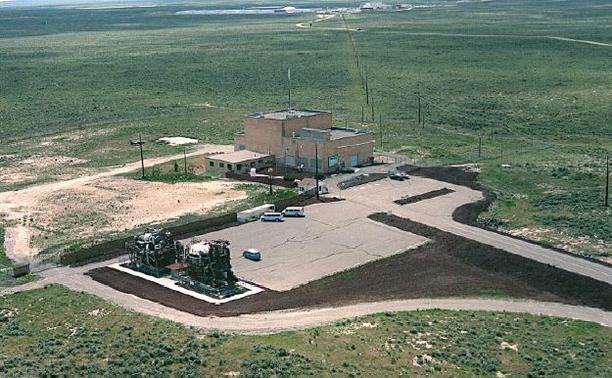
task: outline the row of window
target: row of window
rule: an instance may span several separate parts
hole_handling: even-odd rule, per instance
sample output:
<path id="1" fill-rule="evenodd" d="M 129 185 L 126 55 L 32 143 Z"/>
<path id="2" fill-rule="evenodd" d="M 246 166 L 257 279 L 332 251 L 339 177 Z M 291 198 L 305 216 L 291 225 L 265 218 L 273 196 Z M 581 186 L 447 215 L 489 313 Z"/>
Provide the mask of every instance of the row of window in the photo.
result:
<path id="1" fill-rule="evenodd" d="M 255 168 L 256 167 L 256 163 L 254 161 L 244 165 L 242 164 L 237 164 L 235 169 L 239 171 L 242 170 L 244 166 L 245 167 Z M 220 168 L 225 168 L 225 163 L 219 161 L 218 166 Z M 232 164 L 227 163 L 227 169 L 231 171 L 233 168 Z M 215 162 L 213 161 L 209 161 L 209 166 L 211 167 L 215 167 Z M 258 160 L 257 163 L 262 164 L 264 160 Z"/>

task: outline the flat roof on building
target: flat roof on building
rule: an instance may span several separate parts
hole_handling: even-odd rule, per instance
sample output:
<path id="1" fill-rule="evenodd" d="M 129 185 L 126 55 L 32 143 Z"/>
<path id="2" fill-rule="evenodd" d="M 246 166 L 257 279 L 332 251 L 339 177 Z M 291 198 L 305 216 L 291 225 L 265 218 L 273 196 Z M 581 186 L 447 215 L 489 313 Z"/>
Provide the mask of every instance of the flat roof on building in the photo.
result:
<path id="1" fill-rule="evenodd" d="M 248 161 L 258 159 L 266 158 L 271 155 L 259 153 L 247 150 L 240 150 L 235 152 L 211 155 L 206 158 L 225 162 L 230 163 L 239 163 L 244 161 Z"/>
<path id="2" fill-rule="evenodd" d="M 367 133 L 367 131 L 345 128 L 332 128 L 331 130 L 330 128 L 331 134 L 331 140 L 334 140 L 343 138 L 350 137 Z"/>
<path id="3" fill-rule="evenodd" d="M 248 117 L 255 118 L 262 118 L 276 120 L 285 120 L 305 117 L 309 117 L 318 115 L 323 114 L 330 114 L 326 111 L 315 110 L 299 109 L 287 109 L 283 110 L 264 112 L 260 112 L 249 114 Z"/>

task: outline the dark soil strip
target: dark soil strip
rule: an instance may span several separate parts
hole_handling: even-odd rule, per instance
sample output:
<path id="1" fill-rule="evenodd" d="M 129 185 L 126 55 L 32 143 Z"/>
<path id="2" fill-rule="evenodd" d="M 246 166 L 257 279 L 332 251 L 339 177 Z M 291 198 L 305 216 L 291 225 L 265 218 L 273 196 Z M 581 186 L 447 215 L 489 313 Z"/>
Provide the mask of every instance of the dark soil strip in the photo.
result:
<path id="1" fill-rule="evenodd" d="M 394 203 L 401 205 L 406 205 L 414 203 L 444 195 L 451 193 L 455 191 L 447 188 L 443 188 L 441 189 L 428 192 L 418 195 L 406 197 L 394 201 Z"/>
<path id="2" fill-rule="evenodd" d="M 186 312 L 202 316 L 233 316 L 247 313 L 307 307 L 335 306 L 360 302 L 385 300 L 489 295 L 531 299 L 597 307 L 610 311 L 612 307 L 612 286 L 605 283 L 543 264 L 461 237 L 405 219 L 380 213 L 372 215 L 371 219 L 430 238 L 432 242 L 425 244 L 414 250 L 366 264 L 313 282 L 286 292 L 267 291 L 236 301 L 217 306 L 168 289 L 146 280 L 109 268 L 99 268 L 86 273 L 94 279 L 119 291 L 132 294 Z"/>
<path id="3" fill-rule="evenodd" d="M 551 293 L 572 302 L 593 307 L 599 307 L 609 311 L 612 307 L 612 285 L 597 280 L 548 265 L 483 244 L 476 241 L 459 236 L 400 217 L 383 213 L 370 215 L 369 218 L 403 230 L 425 236 L 434 242 L 445 246 L 446 253 L 470 265 L 487 271 L 514 278 L 539 291 Z"/>
<path id="4" fill-rule="evenodd" d="M 380 180 L 389 176 L 383 173 L 371 173 L 369 174 L 362 174 L 351 178 L 345 181 L 338 183 L 338 187 L 343 190 L 352 187 L 365 184 L 371 182 Z"/>
<path id="5" fill-rule="evenodd" d="M 458 167 L 419 167 L 411 165 L 406 165 L 396 168 L 400 171 L 406 172 L 413 175 L 425 177 L 447 182 L 458 185 L 465 186 L 471 189 L 481 191 L 485 197 L 477 202 L 465 204 L 455 209 L 452 216 L 455 221 L 500 234 L 509 237 L 531 243 L 561 253 L 581 258 L 606 266 L 612 266 L 611 264 L 601 260 L 587 253 L 573 253 L 563 249 L 519 236 L 510 234 L 499 229 L 488 227 L 477 220 L 482 211 L 486 211 L 496 198 L 496 195 L 488 188 L 476 181 L 479 173 L 467 171 Z"/>

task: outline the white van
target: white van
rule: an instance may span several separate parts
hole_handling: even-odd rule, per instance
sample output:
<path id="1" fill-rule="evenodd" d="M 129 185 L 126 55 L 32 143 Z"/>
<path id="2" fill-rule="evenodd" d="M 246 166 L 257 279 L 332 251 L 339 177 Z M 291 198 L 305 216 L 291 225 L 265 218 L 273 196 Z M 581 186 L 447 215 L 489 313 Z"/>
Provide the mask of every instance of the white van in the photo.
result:
<path id="1" fill-rule="evenodd" d="M 283 217 L 283 213 L 275 212 L 266 212 L 261 216 L 260 220 L 263 221 L 271 221 L 280 222 L 284 220 Z"/>
<path id="2" fill-rule="evenodd" d="M 304 217 L 305 215 L 304 211 L 304 207 L 287 207 L 286 209 L 282 211 L 282 214 L 287 217 Z"/>

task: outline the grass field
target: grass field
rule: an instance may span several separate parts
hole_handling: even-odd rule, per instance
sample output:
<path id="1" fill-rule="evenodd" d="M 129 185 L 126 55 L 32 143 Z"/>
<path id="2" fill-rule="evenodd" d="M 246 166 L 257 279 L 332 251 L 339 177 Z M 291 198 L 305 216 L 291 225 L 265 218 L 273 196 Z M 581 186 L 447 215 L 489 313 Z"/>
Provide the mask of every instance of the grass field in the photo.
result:
<path id="1" fill-rule="evenodd" d="M 0 374 L 8 376 L 55 375 L 132 375 L 165 376 L 172 374 L 182 377 L 239 375 L 249 377 L 273 376 L 286 377 L 313 375 L 318 376 L 393 376 L 403 375 L 466 376 L 492 376 L 498 373 L 524 376 L 610 376 L 612 368 L 606 358 L 612 351 L 612 330 L 593 323 L 555 318 L 503 313 L 442 311 L 438 310 L 374 315 L 307 330 L 263 336 L 240 336 L 186 328 L 173 323 L 125 311 L 88 294 L 71 292 L 59 286 L 45 288 L 4 297 L 0 307 Z"/>
<path id="2" fill-rule="evenodd" d="M 127 143 L 141 132 L 147 143 L 162 136 L 182 135 L 208 142 L 230 143 L 244 113 L 286 107 L 286 69 L 291 66 L 296 107 L 330 109 L 339 125 L 359 125 L 365 100 L 363 81 L 366 73 L 375 111 L 374 123 L 366 109 L 366 126 L 377 132 L 380 113 L 384 124 L 383 150 L 401 152 L 426 164 L 479 163 L 482 181 L 494 189 L 500 198 L 483 218 L 483 222 L 555 245 L 608 258 L 612 253 L 612 210 L 602 209 L 605 154 L 611 153 L 612 47 L 548 38 L 559 37 L 611 44 L 612 9 L 606 0 L 589 0 L 572 2 L 509 0 L 484 3 L 438 2 L 442 6 L 395 13 L 386 12 L 362 13 L 315 23 L 311 29 L 296 28 L 295 24 L 313 19 L 314 15 L 202 16 L 177 16 L 174 12 L 191 8 L 177 6 L 112 10 L 4 9 L 0 11 L 0 90 L 0 173 L 24 174 L 22 181 L 0 181 L 0 191 L 48 180 L 55 180 L 138 159 L 138 149 Z M 149 143 L 144 146 L 146 156 L 176 153 L 182 149 Z M 80 159 L 70 164 L 35 164 L 42 154 Z M 416 126 L 416 91 L 420 91 L 426 127 Z M 357 33 L 323 28 L 361 28 Z M 215 2 L 214 7 L 237 7 L 231 3 Z M 314 1 L 296 3 L 303 6 L 321 5 Z M 482 154 L 478 156 L 478 138 L 482 136 Z"/>

